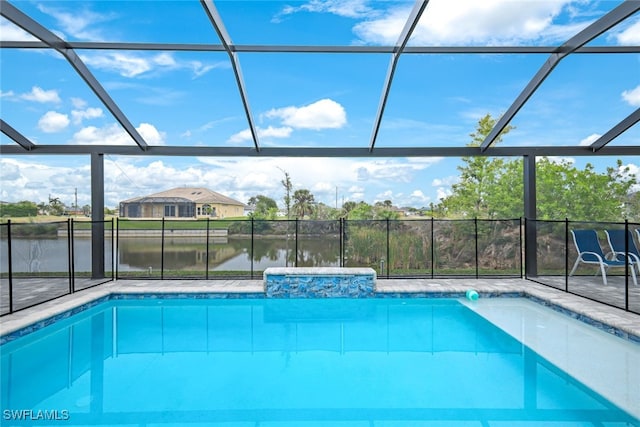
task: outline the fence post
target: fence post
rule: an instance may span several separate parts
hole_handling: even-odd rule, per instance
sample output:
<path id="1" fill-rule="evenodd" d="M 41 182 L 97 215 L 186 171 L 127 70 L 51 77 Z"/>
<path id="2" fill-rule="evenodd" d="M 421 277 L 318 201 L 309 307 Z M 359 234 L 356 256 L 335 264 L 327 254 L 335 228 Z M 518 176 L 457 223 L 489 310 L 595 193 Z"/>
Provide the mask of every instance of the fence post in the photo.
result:
<path id="1" fill-rule="evenodd" d="M 205 254 L 206 258 L 205 263 L 205 280 L 209 280 L 209 245 L 210 223 L 210 219 L 208 215 L 206 219 L 207 220 L 206 229 L 206 247 Z"/>
<path id="2" fill-rule="evenodd" d="M 636 265 L 630 263 L 629 254 L 630 245 L 629 238 L 630 233 L 629 228 L 628 219 L 625 219 L 625 280 L 625 310 L 629 312 L 629 277 L 630 269 L 636 268 Z M 630 272 L 633 274 L 634 272 Z"/>
<path id="3" fill-rule="evenodd" d="M 298 218 L 296 218 L 295 221 L 295 257 L 294 266 L 297 267 L 298 267 Z"/>
<path id="4" fill-rule="evenodd" d="M 390 222 L 389 218 L 386 218 L 386 254 L 387 262 L 386 275 L 388 279 L 389 277 L 390 254 Z"/>
<path id="5" fill-rule="evenodd" d="M 116 280 L 118 278 L 119 256 L 119 227 L 120 219 L 119 216 L 116 220 L 116 238 L 115 245 L 116 243 L 114 259 L 115 261 L 115 276 Z"/>
<path id="6" fill-rule="evenodd" d="M 434 224 L 435 224 L 433 215 L 432 214 L 431 221 L 431 273 L 431 279 L 435 278 L 434 277 L 434 273 L 435 253 L 435 244 L 434 235 L 435 237 L 434 228 Z"/>
<path id="7" fill-rule="evenodd" d="M 10 218 L 7 222 L 7 240 L 8 250 L 7 255 L 8 259 L 9 293 L 9 312 L 13 314 L 13 286 L 12 263 L 12 259 L 11 236 L 11 222 Z"/>
<path id="8" fill-rule="evenodd" d="M 342 218 L 339 218 L 339 267 L 343 267 L 343 257 L 344 259 L 343 250 L 343 222 L 344 218 L 340 217 Z"/>
<path id="9" fill-rule="evenodd" d="M 251 220 L 251 237 L 250 258 L 251 279 L 253 279 L 254 275 L 254 219 L 252 215 Z"/>
<path id="10" fill-rule="evenodd" d="M 477 279 L 479 278 L 479 274 L 478 245 L 478 219 L 479 218 L 475 217 L 474 220 L 475 250 L 475 278 Z"/>
<path id="11" fill-rule="evenodd" d="M 569 221 L 567 217 L 565 219 L 565 292 L 568 292 L 569 282 L 568 276 L 569 256 Z"/>
<path id="12" fill-rule="evenodd" d="M 521 216 L 519 219 L 519 255 L 520 261 L 519 265 L 520 273 L 520 278 L 526 277 L 526 272 L 523 268 L 523 247 L 525 252 L 527 250 L 526 246 L 523 246 L 523 219 Z M 526 230 L 527 224 L 527 219 L 525 216 L 524 221 L 524 227 Z"/>
<path id="13" fill-rule="evenodd" d="M 165 218 L 163 215 L 162 220 L 161 241 L 161 271 L 160 275 L 161 281 L 164 277 L 164 255 L 165 235 Z"/>
<path id="14" fill-rule="evenodd" d="M 115 244 L 114 237 L 114 217 L 112 217 L 111 220 L 111 232 L 110 236 L 111 240 L 111 260 L 112 264 L 111 269 L 111 281 L 115 280 L 117 270 L 117 260 L 116 256 L 117 252 L 115 247 L 114 244 Z"/>
<path id="15" fill-rule="evenodd" d="M 68 230 L 67 234 L 68 250 L 68 263 L 69 285 L 69 292 L 70 294 L 74 292 L 73 275 L 73 271 L 74 267 L 73 260 L 74 257 L 73 252 L 73 218 L 68 218 L 67 221 L 67 226 Z"/>
<path id="16" fill-rule="evenodd" d="M 523 200 L 524 201 L 523 210 L 525 218 L 532 220 L 525 224 L 525 235 L 524 239 L 525 251 L 525 256 L 524 265 L 527 278 L 538 277 L 537 248 L 537 233 L 536 182 L 536 155 L 523 155 Z"/>

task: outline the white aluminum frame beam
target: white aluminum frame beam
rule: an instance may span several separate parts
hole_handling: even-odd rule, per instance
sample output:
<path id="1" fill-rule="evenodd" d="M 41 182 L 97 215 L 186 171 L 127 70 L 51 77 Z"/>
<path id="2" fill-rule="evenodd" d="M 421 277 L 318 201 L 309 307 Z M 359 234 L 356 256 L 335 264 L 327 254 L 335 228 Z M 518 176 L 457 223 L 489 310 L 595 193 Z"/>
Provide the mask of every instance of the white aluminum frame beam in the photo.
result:
<path id="1" fill-rule="evenodd" d="M 283 157 L 302 158 L 306 157 L 323 158 L 365 158 L 460 157 L 483 156 L 501 157 L 536 156 L 593 156 L 594 153 L 590 146 L 558 146 L 496 147 L 484 152 L 478 147 L 379 147 L 372 152 L 366 147 L 264 147 L 258 152 L 251 147 L 174 146 L 151 146 L 143 152 L 134 146 L 110 145 L 48 145 L 40 144 L 27 151 L 16 145 L 0 145 L 0 155 L 85 155 L 97 153 L 132 156 L 186 156 L 209 157 Z M 607 146 L 598 151 L 597 156 L 640 156 L 640 146 Z"/>
<path id="2" fill-rule="evenodd" d="M 394 48 L 387 72 L 386 78 L 383 87 L 382 93 L 374 123 L 369 149 L 371 151 L 373 151 L 378 134 L 393 79 L 399 58 L 406 46 L 413 31 L 417 25 L 419 20 L 429 1 L 430 0 L 416 0 L 411 12 L 408 17 Z"/>
<path id="3" fill-rule="evenodd" d="M 513 116 L 563 57 L 569 54 L 590 53 L 640 53 L 640 46 L 583 46 L 590 40 L 640 10 L 640 1 L 626 1 L 559 47 L 545 46 L 405 46 L 427 5 L 428 0 L 417 0 L 396 44 L 392 46 L 233 45 L 212 0 L 200 0 L 223 44 L 100 42 L 71 42 L 63 40 L 17 9 L 6 0 L 1 0 L 0 14 L 36 37 L 39 41 L 0 41 L 0 48 L 40 49 L 53 48 L 60 52 L 70 63 L 140 147 L 84 146 L 36 145 L 0 118 L 0 130 L 21 147 L 0 146 L 0 153 L 10 154 L 83 154 L 100 152 L 135 155 L 141 148 L 157 155 L 198 155 L 253 156 L 261 151 L 238 60 L 235 56 L 238 52 L 386 54 L 392 55 L 369 148 L 365 154 L 355 147 L 342 149 L 326 148 L 301 149 L 292 147 L 267 148 L 267 156 L 316 157 L 340 157 L 340 152 L 346 157 L 373 157 L 452 156 L 484 155 L 487 146 L 481 146 L 479 152 L 462 150 L 458 147 L 419 147 L 376 148 L 376 154 L 372 153 L 400 54 L 551 54 L 549 58 L 521 96 L 514 103 Z M 225 52 L 230 56 L 236 79 L 256 149 L 219 147 L 168 147 L 151 149 L 75 53 L 73 49 L 150 50 Z M 492 147 L 492 155 L 560 155 L 565 152 L 580 156 L 585 147 L 575 148 L 579 151 L 564 147 L 552 148 L 548 147 L 532 152 L 533 147 L 496 149 Z M 607 144 L 640 120 L 640 111 L 636 110 L 588 147 L 592 153 L 599 151 Z M 617 147 L 614 151 L 630 155 L 638 155 L 637 147 Z M 493 130 L 498 135 L 498 125 L 502 126 L 501 132 L 509 121 L 504 115 Z M 607 147 L 607 154 L 614 152 Z"/>
<path id="4" fill-rule="evenodd" d="M 249 104 L 244 82 L 238 58 L 233 44 L 229 35 L 224 26 L 223 21 L 212 0 L 201 0 L 201 3 L 210 21 L 223 44 L 225 50 L 229 56 L 245 112 L 256 151 L 260 151 L 258 135 L 257 130 Z"/>
<path id="5" fill-rule="evenodd" d="M 606 145 L 621 134 L 627 130 L 640 121 L 640 107 L 600 137 L 589 146 L 595 152 L 599 151 Z"/>
<path id="6" fill-rule="evenodd" d="M 0 119 L 0 131 L 6 135 L 17 143 L 25 150 L 29 151 L 33 149 L 36 145 L 23 135 L 7 123 L 4 120 Z"/>
<path id="7" fill-rule="evenodd" d="M 58 52 L 62 54 L 116 119 L 143 151 L 149 147 L 142 137 L 106 91 L 97 80 L 69 44 L 22 12 L 6 0 L 2 0 L 0 10 L 0 15 L 7 19 Z"/>
<path id="8" fill-rule="evenodd" d="M 392 54 L 397 50 L 397 46 L 366 46 L 354 45 L 350 46 L 324 45 L 233 45 L 233 51 L 237 53 L 317 53 L 374 54 Z M 97 50 L 162 51 L 222 52 L 226 52 L 225 47 L 221 45 L 182 43 L 122 42 L 79 42 L 69 41 L 65 43 L 72 49 Z M 403 54 L 550 54 L 556 52 L 558 48 L 554 46 L 406 46 L 403 50 Z M 640 45 L 638 46 L 584 46 L 577 49 L 572 53 L 587 53 L 591 54 L 614 53 L 640 53 Z M 50 47 L 45 43 L 40 41 L 16 41 L 0 40 L 0 48 L 41 49 Z"/>
<path id="9" fill-rule="evenodd" d="M 484 140 L 481 145 L 481 150 L 484 151 L 496 140 L 513 118 L 562 59 L 598 36 L 629 17 L 640 10 L 640 1 L 633 0 L 623 2 L 615 8 L 572 37 L 562 45 L 556 49 L 542 66 L 509 108 L 502 116 L 495 125 L 489 134 Z"/>

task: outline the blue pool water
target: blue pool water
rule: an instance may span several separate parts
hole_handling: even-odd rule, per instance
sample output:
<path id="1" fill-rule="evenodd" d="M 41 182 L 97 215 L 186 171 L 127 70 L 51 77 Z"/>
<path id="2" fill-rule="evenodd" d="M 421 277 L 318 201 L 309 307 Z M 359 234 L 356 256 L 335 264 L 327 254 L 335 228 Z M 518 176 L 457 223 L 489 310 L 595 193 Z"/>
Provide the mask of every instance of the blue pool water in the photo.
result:
<path id="1" fill-rule="evenodd" d="M 640 425 L 640 421 L 608 402 L 456 300 L 394 299 L 251 299 L 235 300 L 153 299 L 109 301 L 1 346 L 2 425 L 54 425 L 267 426 L 617 426 Z"/>

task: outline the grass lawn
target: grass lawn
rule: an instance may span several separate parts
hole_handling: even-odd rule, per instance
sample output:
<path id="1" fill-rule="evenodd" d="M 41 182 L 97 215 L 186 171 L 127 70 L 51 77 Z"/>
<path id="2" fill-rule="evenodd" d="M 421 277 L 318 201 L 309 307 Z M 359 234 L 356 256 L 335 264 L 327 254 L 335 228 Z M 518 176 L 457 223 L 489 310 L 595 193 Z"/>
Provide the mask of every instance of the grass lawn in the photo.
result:
<path id="1" fill-rule="evenodd" d="M 55 236 L 59 229 L 67 230 L 69 219 L 73 221 L 73 230 L 89 230 L 92 226 L 91 218 L 83 216 L 39 216 L 33 217 L 1 218 L 0 223 L 6 225 L 10 219 L 12 227 L 12 235 L 19 236 L 33 236 L 48 237 Z M 111 229 L 111 221 L 113 221 L 114 230 L 161 230 L 163 226 L 162 219 L 120 219 L 110 216 L 105 218 L 104 229 Z M 165 230 L 198 230 L 207 231 L 207 220 L 181 219 L 165 219 L 164 224 Z M 226 230 L 234 223 L 250 221 L 248 217 L 227 218 L 220 220 L 215 219 L 208 221 L 209 230 Z M 3 226 L 0 233 L 7 231 Z"/>

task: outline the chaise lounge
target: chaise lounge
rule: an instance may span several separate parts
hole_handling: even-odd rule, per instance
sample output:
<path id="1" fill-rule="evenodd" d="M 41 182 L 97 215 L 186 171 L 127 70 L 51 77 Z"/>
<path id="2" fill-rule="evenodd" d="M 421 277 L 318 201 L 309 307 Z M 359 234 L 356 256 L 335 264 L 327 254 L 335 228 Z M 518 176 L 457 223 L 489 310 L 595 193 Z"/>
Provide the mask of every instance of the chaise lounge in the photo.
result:
<path id="1" fill-rule="evenodd" d="M 607 285 L 606 271 L 611 267 L 621 267 L 626 268 L 627 264 L 626 260 L 621 261 L 617 259 L 610 260 L 606 258 L 600 245 L 596 231 L 592 229 L 584 230 L 571 230 L 571 232 L 578 256 L 569 276 L 572 276 L 580 263 L 599 265 L 603 280 L 603 284 Z M 634 284 L 637 285 L 635 270 L 632 264 L 630 270 Z"/>
<path id="2" fill-rule="evenodd" d="M 630 264 L 638 269 L 638 273 L 640 273 L 640 253 L 634 241 L 632 233 L 628 230 L 625 234 L 625 229 L 614 229 L 610 230 L 605 230 L 610 248 L 616 260 L 620 260 L 623 261 L 626 255 Z"/>

